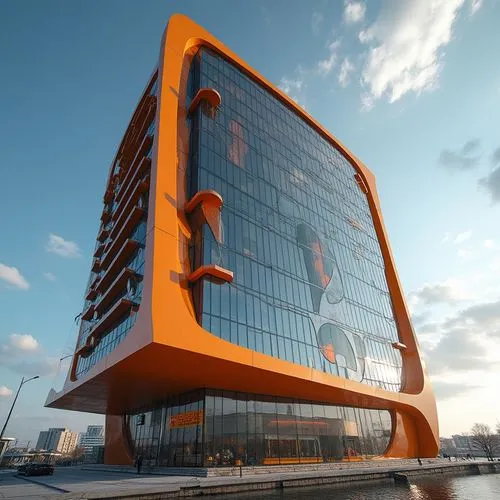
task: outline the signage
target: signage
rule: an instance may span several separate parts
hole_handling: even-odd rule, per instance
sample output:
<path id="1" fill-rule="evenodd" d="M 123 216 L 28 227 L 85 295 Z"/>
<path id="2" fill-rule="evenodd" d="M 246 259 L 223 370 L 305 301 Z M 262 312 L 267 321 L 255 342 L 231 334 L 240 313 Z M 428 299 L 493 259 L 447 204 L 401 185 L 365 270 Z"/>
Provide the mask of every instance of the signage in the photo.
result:
<path id="1" fill-rule="evenodd" d="M 177 428 L 181 428 L 202 425 L 204 417 L 204 413 L 203 409 L 198 411 L 191 411 L 182 413 L 175 415 L 169 417 L 169 429 Z"/>

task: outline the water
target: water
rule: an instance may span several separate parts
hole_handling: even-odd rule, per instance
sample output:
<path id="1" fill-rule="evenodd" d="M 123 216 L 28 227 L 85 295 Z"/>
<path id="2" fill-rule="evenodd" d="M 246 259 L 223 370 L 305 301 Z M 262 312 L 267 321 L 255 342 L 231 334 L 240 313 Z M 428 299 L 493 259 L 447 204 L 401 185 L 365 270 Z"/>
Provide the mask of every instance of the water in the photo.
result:
<path id="1" fill-rule="evenodd" d="M 391 484 L 374 484 L 363 486 L 357 486 L 349 489 L 327 486 L 308 488 L 299 488 L 261 492 L 254 492 L 231 495 L 231 499 L 240 500 L 339 500 L 500 500 L 500 474 L 454 477 L 444 477 L 412 479 L 411 487 Z"/>

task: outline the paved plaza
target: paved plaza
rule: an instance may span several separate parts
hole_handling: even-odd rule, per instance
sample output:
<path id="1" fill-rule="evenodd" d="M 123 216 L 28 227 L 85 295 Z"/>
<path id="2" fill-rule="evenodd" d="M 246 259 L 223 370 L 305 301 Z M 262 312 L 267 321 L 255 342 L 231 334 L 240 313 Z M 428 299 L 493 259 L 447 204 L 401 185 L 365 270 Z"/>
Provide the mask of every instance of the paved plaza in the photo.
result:
<path id="1" fill-rule="evenodd" d="M 287 482 L 290 488 L 301 483 L 320 484 L 322 478 L 330 482 L 333 477 L 342 478 L 344 485 L 350 481 L 362 481 L 369 478 L 382 479 L 390 480 L 389 473 L 400 472 L 420 474 L 434 472 L 440 469 L 461 474 L 468 473 L 460 469 L 486 463 L 482 461 L 468 462 L 461 461 L 450 463 L 446 460 L 426 460 L 421 467 L 414 461 L 378 461 L 352 467 L 353 464 L 317 470 L 286 472 L 273 472 L 273 468 L 268 468 L 268 472 L 243 476 L 209 477 L 176 476 L 122 473 L 99 470 L 86 470 L 81 467 L 65 467 L 57 468 L 54 475 L 29 478 L 18 477 L 13 470 L 0 471 L 0 499 L 25 500 L 39 499 L 72 500 L 89 498 L 96 499 L 134 497 L 168 493 L 175 494 L 186 488 L 190 490 L 200 488 L 209 493 L 208 488 L 214 489 L 220 487 L 221 491 L 244 484 L 257 491 L 265 482 L 268 489 L 271 482 Z"/>

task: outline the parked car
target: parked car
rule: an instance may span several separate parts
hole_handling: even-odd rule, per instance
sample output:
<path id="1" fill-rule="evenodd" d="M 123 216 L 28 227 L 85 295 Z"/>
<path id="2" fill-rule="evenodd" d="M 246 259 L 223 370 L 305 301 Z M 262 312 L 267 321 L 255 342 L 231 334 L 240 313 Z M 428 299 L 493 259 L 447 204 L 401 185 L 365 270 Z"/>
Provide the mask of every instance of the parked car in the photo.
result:
<path id="1" fill-rule="evenodd" d="M 17 471 L 19 475 L 31 476 L 52 475 L 54 472 L 54 466 L 49 464 L 41 463 L 28 463 L 22 465 L 18 467 Z"/>

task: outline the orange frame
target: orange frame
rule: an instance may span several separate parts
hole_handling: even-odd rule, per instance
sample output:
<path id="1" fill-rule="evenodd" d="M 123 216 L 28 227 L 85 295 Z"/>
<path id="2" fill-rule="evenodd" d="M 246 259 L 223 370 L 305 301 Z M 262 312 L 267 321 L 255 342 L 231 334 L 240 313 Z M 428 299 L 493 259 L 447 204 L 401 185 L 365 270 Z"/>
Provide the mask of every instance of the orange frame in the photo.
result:
<path id="1" fill-rule="evenodd" d="M 170 19 L 163 38 L 159 64 L 159 96 L 157 106 L 157 122 L 152 163 L 143 296 L 136 323 L 125 339 L 107 356 L 89 370 L 80 380 L 67 380 L 62 392 L 49 394 L 47 406 L 103 413 L 107 415 L 105 459 L 107 463 L 131 463 L 132 457 L 126 438 L 124 413 L 176 393 L 203 387 L 295 398 L 333 404 L 392 410 L 393 433 L 384 457 L 435 457 L 439 448 L 438 422 L 435 401 L 411 322 L 385 229 L 373 174 L 344 146 L 289 97 L 269 82 L 204 29 L 185 16 L 175 15 Z M 407 347 L 401 351 L 403 362 L 403 384 L 401 392 L 391 392 L 282 360 L 227 342 L 204 330 L 196 321 L 188 279 L 190 273 L 188 242 L 191 234 L 185 211 L 186 202 L 185 175 L 188 164 L 188 140 L 186 96 L 187 74 L 193 57 L 202 45 L 218 52 L 298 115 L 344 155 L 357 171 L 356 180 L 366 194 L 382 252 L 400 343 Z"/>

